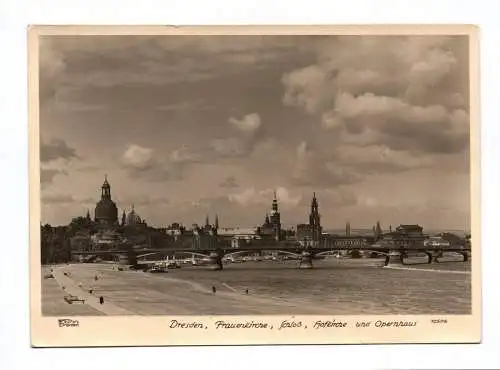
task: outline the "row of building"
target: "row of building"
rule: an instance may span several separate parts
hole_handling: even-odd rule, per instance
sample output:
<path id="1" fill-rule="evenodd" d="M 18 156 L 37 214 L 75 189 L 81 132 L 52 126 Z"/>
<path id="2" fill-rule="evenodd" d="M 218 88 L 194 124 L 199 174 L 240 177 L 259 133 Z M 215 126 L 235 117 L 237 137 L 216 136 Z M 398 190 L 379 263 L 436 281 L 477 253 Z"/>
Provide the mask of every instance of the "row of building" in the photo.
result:
<path id="1" fill-rule="evenodd" d="M 318 200 L 314 192 L 311 202 L 308 222 L 297 225 L 295 230 L 282 228 L 280 209 L 275 192 L 270 211 L 265 215 L 264 222 L 257 227 L 244 229 L 240 228 L 220 228 L 218 216 L 215 216 L 215 222 L 211 224 L 207 215 L 204 226 L 194 224 L 189 229 L 176 222 L 165 228 L 156 229 L 161 235 L 156 234 L 155 238 L 157 246 L 163 247 L 171 245 L 189 245 L 195 248 L 204 249 L 222 245 L 237 248 L 250 244 L 265 243 L 292 243 L 310 247 L 317 246 L 334 249 L 343 248 L 361 248 L 367 245 L 396 246 L 408 247 L 426 245 L 445 246 L 462 242 L 450 236 L 441 235 L 430 237 L 424 234 L 422 226 L 416 225 L 400 225 L 393 230 L 391 225 L 388 232 L 384 232 L 378 222 L 373 226 L 372 235 L 352 235 L 350 223 L 346 223 L 345 235 L 332 234 L 324 232 L 321 223 Z M 127 213 L 124 209 L 120 222 L 118 218 L 118 209 L 111 196 L 111 187 L 106 177 L 101 189 L 101 198 L 96 204 L 93 221 L 88 211 L 86 216 L 87 220 L 98 226 L 98 231 L 90 236 L 90 244 L 97 248 L 132 242 L 151 246 L 151 229 L 135 210 L 133 205 Z M 129 237 L 117 231 L 119 227 L 129 230 Z"/>

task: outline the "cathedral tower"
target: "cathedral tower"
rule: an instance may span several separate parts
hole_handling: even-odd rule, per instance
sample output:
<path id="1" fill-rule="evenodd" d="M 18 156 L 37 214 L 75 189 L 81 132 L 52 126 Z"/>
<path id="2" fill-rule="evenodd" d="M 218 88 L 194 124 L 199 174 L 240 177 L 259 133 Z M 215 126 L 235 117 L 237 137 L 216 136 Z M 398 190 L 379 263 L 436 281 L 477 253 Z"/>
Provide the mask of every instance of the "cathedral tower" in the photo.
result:
<path id="1" fill-rule="evenodd" d="M 274 196 L 272 204 L 272 208 L 271 212 L 270 221 L 273 227 L 274 236 L 277 241 L 281 239 L 281 225 L 280 214 L 278 206 L 278 200 L 277 202 L 276 192 L 274 192 Z"/>
<path id="2" fill-rule="evenodd" d="M 312 237 L 314 242 L 318 242 L 320 239 L 322 231 L 321 223 L 320 220 L 319 207 L 317 199 L 315 193 L 313 193 L 313 198 L 311 202 L 311 210 L 309 218 L 309 224 L 311 228 L 312 232 Z"/>

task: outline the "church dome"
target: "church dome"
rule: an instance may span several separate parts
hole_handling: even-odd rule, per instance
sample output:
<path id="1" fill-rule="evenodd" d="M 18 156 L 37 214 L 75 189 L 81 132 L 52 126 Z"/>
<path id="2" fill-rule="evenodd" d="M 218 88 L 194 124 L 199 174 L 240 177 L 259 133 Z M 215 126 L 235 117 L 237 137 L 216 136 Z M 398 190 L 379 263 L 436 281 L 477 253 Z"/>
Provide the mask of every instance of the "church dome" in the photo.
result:
<path id="1" fill-rule="evenodd" d="M 117 223 L 118 219 L 118 210 L 116 204 L 112 201 L 111 196 L 111 188 L 106 175 L 105 180 L 101 188 L 101 199 L 97 202 L 95 210 L 95 221 L 100 223 L 107 224 L 113 224 Z"/>
<path id="2" fill-rule="evenodd" d="M 127 214 L 125 222 L 127 226 L 136 225 L 142 223 L 142 220 L 140 216 L 135 212 L 134 207 L 133 205 L 131 211 Z"/>
<path id="3" fill-rule="evenodd" d="M 113 224 L 117 222 L 118 218 L 118 210 L 116 204 L 110 199 L 102 199 L 96 204 L 95 213 L 95 219 L 97 222 L 101 222 L 109 224 Z"/>

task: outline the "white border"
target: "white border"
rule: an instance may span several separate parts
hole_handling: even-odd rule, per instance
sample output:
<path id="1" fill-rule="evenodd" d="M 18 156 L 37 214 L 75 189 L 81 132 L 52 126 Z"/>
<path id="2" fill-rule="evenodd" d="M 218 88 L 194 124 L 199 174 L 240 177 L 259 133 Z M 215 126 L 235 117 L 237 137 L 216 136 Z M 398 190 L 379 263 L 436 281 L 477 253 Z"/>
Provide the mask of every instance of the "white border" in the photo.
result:
<path id="1" fill-rule="evenodd" d="M 183 365 L 189 357 L 188 366 L 209 366 L 234 367 L 254 369 L 258 364 L 272 367 L 271 363 L 284 368 L 324 367 L 357 368 L 417 368 L 434 367 L 475 368 L 496 367 L 500 366 L 498 357 L 500 299 L 497 292 L 500 251 L 496 245 L 495 230 L 498 206 L 499 175 L 496 169 L 500 135 L 496 106 L 500 100 L 500 78 L 499 64 L 500 26 L 494 2 L 446 0 L 378 1 L 371 0 L 359 1 L 303 1 L 302 6 L 283 1 L 254 0 L 250 2 L 203 0 L 196 2 L 184 0 L 174 4 L 163 1 L 82 1 L 78 3 L 66 1 L 41 1 L 3 0 L 0 6 L 0 43 L 3 47 L 0 79 L 3 91 L 0 101 L 0 163 L 3 169 L 1 226 L 3 231 L 4 257 L 9 257 L 0 270 L 2 298 L 0 321 L 0 367 L 5 368 L 62 368 L 66 366 L 85 368 L 92 366 L 127 369 L 139 366 L 154 366 L 166 353 L 170 359 L 168 366 Z M 169 350 L 148 348 L 138 349 L 95 349 L 29 350 L 28 271 L 28 205 L 26 69 L 26 37 L 25 26 L 30 23 L 63 24 L 246 24 L 306 24 L 375 23 L 472 23 L 481 25 L 481 75 L 486 76 L 481 83 L 482 108 L 483 194 L 483 292 L 484 332 L 482 345 L 397 346 L 287 347 L 268 347 L 252 348 L 252 352 L 243 347 L 178 348 Z M 272 362 L 264 361 L 273 356 Z"/>

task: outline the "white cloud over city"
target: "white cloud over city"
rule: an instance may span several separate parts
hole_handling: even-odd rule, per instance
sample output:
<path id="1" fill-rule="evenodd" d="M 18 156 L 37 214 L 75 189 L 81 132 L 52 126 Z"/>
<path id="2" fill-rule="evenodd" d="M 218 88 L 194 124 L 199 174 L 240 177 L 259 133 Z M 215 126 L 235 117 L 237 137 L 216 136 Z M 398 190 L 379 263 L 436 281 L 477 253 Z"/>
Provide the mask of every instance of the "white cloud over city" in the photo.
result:
<path id="1" fill-rule="evenodd" d="M 463 37 L 421 36 L 245 36 L 167 37 L 82 36 L 76 37 L 44 37 L 40 51 L 40 82 L 42 221 L 61 225 L 92 208 L 99 195 L 99 189 L 106 173 L 120 211 L 135 204 L 136 211 L 153 225 L 202 222 L 206 214 L 219 215 L 222 225 L 258 225 L 269 210 L 275 190 L 283 210 L 282 219 L 286 225 L 306 221 L 313 191 L 318 195 L 323 223 L 328 227 L 341 227 L 349 220 L 353 226 L 369 227 L 379 219 L 383 225 L 418 222 L 429 228 L 467 228 L 469 223 L 469 108 L 467 39 Z"/>

